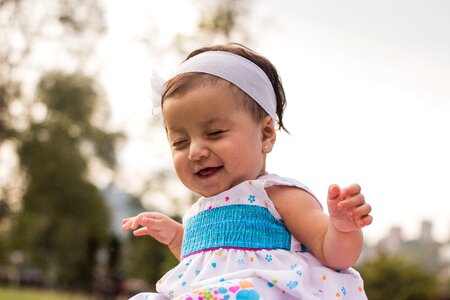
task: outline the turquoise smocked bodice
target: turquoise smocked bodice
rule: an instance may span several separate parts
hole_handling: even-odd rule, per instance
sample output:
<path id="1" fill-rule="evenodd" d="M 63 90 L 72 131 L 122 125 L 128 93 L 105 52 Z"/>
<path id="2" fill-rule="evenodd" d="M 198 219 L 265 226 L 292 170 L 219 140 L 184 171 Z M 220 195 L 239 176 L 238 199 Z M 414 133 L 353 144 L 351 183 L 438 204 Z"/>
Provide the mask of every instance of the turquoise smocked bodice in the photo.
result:
<path id="1" fill-rule="evenodd" d="M 223 248 L 252 249 L 282 249 L 289 250 L 291 245 L 291 235 L 280 221 L 276 220 L 266 207 L 247 205 L 230 205 L 206 210 L 193 217 L 186 223 L 182 249 L 182 256 L 185 257 L 191 254 L 212 249 Z"/>

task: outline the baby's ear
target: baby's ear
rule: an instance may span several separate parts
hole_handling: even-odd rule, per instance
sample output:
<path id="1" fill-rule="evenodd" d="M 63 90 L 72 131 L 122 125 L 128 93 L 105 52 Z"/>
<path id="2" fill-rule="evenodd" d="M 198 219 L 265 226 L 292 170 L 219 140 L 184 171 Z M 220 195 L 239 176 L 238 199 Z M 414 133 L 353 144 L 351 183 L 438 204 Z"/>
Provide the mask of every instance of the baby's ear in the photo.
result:
<path id="1" fill-rule="evenodd" d="M 276 132 L 272 118 L 270 116 L 266 116 L 263 121 L 262 126 L 262 133 L 263 151 L 267 153 L 271 151 L 276 139 Z"/>

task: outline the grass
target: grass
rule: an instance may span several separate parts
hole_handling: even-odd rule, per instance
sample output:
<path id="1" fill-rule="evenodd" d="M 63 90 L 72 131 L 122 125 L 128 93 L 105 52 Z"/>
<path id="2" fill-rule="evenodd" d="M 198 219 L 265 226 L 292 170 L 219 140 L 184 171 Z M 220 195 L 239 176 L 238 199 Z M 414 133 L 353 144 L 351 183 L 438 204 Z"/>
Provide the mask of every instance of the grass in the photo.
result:
<path id="1" fill-rule="evenodd" d="M 93 299 L 88 296 L 79 294 L 68 293 L 52 291 L 47 290 L 29 289 L 21 289 L 5 287 L 0 287 L 0 299 L 15 300 L 84 300 Z"/>

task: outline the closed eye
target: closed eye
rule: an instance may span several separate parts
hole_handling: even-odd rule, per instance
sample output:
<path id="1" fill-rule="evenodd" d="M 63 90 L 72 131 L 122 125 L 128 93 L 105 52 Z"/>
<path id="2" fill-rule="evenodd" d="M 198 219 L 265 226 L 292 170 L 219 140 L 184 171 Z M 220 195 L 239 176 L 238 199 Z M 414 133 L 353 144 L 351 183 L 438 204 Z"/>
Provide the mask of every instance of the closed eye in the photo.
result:
<path id="1" fill-rule="evenodd" d="M 222 130 L 215 130 L 210 132 L 206 135 L 208 136 L 211 137 L 216 137 L 224 133 L 226 131 Z"/>
<path id="2" fill-rule="evenodd" d="M 188 140 L 177 140 L 173 142 L 172 143 L 172 147 L 178 148 L 182 147 L 188 143 Z"/>

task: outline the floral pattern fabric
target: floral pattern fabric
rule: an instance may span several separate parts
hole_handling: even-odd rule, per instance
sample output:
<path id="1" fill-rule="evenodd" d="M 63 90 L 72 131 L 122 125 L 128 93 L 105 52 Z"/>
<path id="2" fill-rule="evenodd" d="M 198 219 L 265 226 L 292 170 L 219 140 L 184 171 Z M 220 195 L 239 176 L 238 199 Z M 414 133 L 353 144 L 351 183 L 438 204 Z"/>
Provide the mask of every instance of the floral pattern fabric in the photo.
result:
<path id="1" fill-rule="evenodd" d="M 363 282 L 357 271 L 351 268 L 339 271 L 325 267 L 292 236 L 290 250 L 280 249 L 260 249 L 256 250 L 232 248 L 205 249 L 182 258 L 179 264 L 165 275 L 157 283 L 157 293 L 141 293 L 130 299 L 137 300 L 145 299 L 152 300 L 170 299 L 191 300 L 219 300 L 246 299 L 250 300 L 295 299 L 367 299 L 363 287 Z M 280 177 L 271 173 L 251 181 L 246 181 L 220 194 L 210 197 L 202 197 L 190 208 L 183 218 L 183 224 L 187 224 L 190 219 L 203 211 L 231 205 L 256 205 L 266 208 L 274 218 L 282 223 L 281 217 L 266 193 L 266 188 L 273 185 L 284 185 L 297 187 L 310 193 L 306 186 L 294 180 Z"/>

